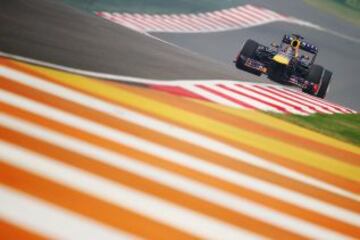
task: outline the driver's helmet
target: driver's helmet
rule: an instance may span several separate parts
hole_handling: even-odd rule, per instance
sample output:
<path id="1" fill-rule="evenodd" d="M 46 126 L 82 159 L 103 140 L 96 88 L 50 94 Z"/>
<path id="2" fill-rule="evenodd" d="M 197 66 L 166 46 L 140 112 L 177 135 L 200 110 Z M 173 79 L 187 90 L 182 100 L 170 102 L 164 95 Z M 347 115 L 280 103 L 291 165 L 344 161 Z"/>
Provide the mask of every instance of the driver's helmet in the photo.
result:
<path id="1" fill-rule="evenodd" d="M 290 58 L 294 57 L 297 58 L 299 54 L 300 41 L 298 39 L 294 39 L 296 40 L 291 41 L 290 45 L 285 48 L 284 50 L 284 54 Z"/>

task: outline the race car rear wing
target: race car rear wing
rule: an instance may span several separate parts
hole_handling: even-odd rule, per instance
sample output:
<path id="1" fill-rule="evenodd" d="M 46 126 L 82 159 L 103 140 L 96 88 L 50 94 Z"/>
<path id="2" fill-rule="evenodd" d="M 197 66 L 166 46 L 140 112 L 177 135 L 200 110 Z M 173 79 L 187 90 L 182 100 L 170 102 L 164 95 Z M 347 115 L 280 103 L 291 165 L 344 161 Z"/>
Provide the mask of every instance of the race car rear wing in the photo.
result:
<path id="1" fill-rule="evenodd" d="M 314 45 L 302 40 L 299 41 L 301 41 L 300 45 L 300 49 L 310 53 L 317 54 L 318 52 L 318 48 Z M 295 40 L 295 37 L 293 36 L 288 35 L 284 35 L 282 42 L 290 45 L 291 41 Z"/>

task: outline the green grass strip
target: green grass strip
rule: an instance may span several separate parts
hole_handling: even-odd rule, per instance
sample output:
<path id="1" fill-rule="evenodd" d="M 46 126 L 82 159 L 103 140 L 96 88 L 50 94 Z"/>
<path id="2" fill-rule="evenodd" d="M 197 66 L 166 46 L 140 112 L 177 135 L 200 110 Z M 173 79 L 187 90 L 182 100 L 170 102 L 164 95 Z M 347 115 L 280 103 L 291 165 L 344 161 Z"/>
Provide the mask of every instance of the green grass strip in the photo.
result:
<path id="1" fill-rule="evenodd" d="M 271 115 L 281 119 L 301 126 L 307 128 L 338 139 L 344 141 L 360 146 L 360 114 L 334 114 L 330 115 L 326 114 L 314 114 L 309 116 L 293 115 L 275 114 L 271 114 Z"/>

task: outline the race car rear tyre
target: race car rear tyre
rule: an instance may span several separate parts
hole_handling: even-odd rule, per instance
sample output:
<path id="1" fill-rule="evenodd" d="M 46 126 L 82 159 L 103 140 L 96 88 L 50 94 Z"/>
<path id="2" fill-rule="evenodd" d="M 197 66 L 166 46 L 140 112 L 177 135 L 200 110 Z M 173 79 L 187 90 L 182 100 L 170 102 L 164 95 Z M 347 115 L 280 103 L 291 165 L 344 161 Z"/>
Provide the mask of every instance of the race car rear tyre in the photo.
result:
<path id="1" fill-rule="evenodd" d="M 306 80 L 310 82 L 315 84 L 319 84 L 323 73 L 323 67 L 315 64 L 310 67 L 310 70 L 307 77 L 306 76 Z M 309 88 L 302 89 L 303 92 L 306 93 L 316 96 L 317 96 L 317 92 L 314 92 L 314 91 L 311 85 L 310 84 Z"/>
<path id="2" fill-rule="evenodd" d="M 245 62 L 247 58 L 253 58 L 255 55 L 257 48 L 258 50 L 259 45 L 257 42 L 251 39 L 250 39 L 246 41 L 236 60 L 236 67 L 243 70 L 256 75 L 259 76 L 261 75 L 261 72 L 258 71 L 253 69 L 246 66 L 245 67 Z"/>
<path id="3" fill-rule="evenodd" d="M 319 89 L 317 93 L 316 94 L 317 97 L 321 98 L 325 98 L 326 94 L 327 94 L 328 90 L 332 75 L 332 72 L 327 70 L 325 70 L 322 78 L 321 79 Z"/>
<path id="4" fill-rule="evenodd" d="M 309 73 L 307 77 L 307 80 L 313 83 L 318 84 L 320 83 L 321 78 L 323 71 L 323 67 L 315 64 L 311 66 L 310 69 Z"/>

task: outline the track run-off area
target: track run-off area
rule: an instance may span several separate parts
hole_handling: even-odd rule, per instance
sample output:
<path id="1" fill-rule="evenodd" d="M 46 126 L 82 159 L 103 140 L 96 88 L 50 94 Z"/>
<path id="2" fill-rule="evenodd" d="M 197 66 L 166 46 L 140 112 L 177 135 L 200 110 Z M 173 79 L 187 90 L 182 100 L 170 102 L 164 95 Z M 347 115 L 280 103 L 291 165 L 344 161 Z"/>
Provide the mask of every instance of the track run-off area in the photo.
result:
<path id="1" fill-rule="evenodd" d="M 258 111 L 235 108 L 199 99 L 181 97 L 147 87 L 142 87 L 104 81 L 1 58 L 0 63 L 0 180 L 0 236 L 5 239 L 33 238 L 72 239 L 162 239 L 227 239 L 360 239 L 359 170 L 360 148 L 279 120 Z"/>
<path id="2" fill-rule="evenodd" d="M 133 82 L 139 82 L 150 85 L 153 88 L 179 95 L 214 102 L 228 106 L 249 109 L 256 109 L 278 113 L 288 113 L 306 115 L 317 113 L 333 114 L 334 113 L 356 113 L 356 111 L 303 93 L 292 88 L 274 83 L 269 84 L 259 83 L 255 82 L 264 80 L 260 78 L 254 81 L 252 77 L 253 83 L 243 82 L 239 83 L 221 80 L 212 80 L 206 79 L 198 81 L 192 81 L 188 79 L 184 81 L 166 81 L 166 83 L 161 81 L 141 80 L 136 80 Z M 275 22 L 281 22 L 299 25 L 325 32 L 346 39 L 355 43 L 359 43 L 359 39 L 335 32 L 304 20 L 278 13 L 269 9 L 248 4 L 241 6 L 209 12 L 186 14 L 150 14 L 100 11 L 95 14 L 110 21 L 164 42 L 177 47 L 172 41 L 168 42 L 159 37 L 156 33 L 165 33 L 191 35 L 191 34 L 212 33 L 230 32 L 243 29 L 250 28 Z M 333 81 L 340 81 L 339 77 L 334 77 Z M 246 77 L 245 76 L 241 78 L 246 81 Z"/>

